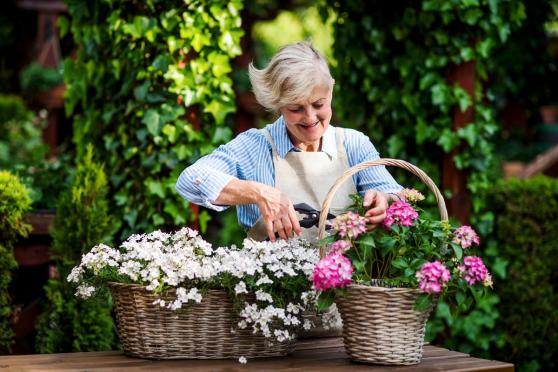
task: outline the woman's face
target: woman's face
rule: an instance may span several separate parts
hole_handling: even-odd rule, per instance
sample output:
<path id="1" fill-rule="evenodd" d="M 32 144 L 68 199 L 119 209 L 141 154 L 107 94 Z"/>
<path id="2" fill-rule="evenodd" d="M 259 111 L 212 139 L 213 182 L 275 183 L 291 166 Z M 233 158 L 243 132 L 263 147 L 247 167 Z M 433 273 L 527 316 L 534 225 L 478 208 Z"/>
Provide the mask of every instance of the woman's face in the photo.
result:
<path id="1" fill-rule="evenodd" d="M 307 101 L 288 104 L 279 109 L 285 121 L 288 133 L 293 145 L 304 151 L 320 151 L 321 138 L 329 125 L 332 115 L 331 105 L 332 95 L 331 89 L 321 87 L 314 90 Z"/>

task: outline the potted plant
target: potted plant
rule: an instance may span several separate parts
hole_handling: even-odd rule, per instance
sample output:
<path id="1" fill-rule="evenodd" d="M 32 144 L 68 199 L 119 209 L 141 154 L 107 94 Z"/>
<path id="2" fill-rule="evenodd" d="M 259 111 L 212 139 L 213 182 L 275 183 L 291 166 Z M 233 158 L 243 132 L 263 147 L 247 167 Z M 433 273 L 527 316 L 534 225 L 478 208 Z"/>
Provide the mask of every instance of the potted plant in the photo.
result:
<path id="1" fill-rule="evenodd" d="M 480 296 L 493 282 L 481 258 L 473 254 L 473 246 L 480 244 L 478 236 L 470 226 L 452 227 L 447 220 L 447 212 L 440 192 L 424 172 L 408 163 L 399 160 L 381 159 L 358 165 L 336 182 L 326 199 L 322 211 L 328 211 L 330 200 L 339 184 L 358 170 L 371 166 L 384 164 L 400 166 L 418 175 L 435 193 L 442 218 L 438 220 L 427 218 L 417 204 L 425 197 L 414 189 L 405 189 L 398 195 L 400 199 L 389 206 L 386 217 L 381 227 L 367 232 L 361 196 L 353 195 L 354 204 L 347 213 L 337 217 L 333 222 L 333 234 L 321 240 L 323 257 L 317 264 L 313 274 L 314 288 L 319 291 L 318 302 L 320 309 L 326 309 L 336 300 L 343 322 L 343 336 L 346 349 L 352 359 L 365 362 L 402 365 L 419 363 L 421 359 L 426 319 L 438 300 L 442 298 L 457 307 L 466 308 L 472 304 L 472 298 Z M 323 236 L 325 219 L 320 220 L 320 231 Z"/>
<path id="2" fill-rule="evenodd" d="M 119 334 L 125 353 L 132 356 L 157 359 L 176 358 L 206 359 L 235 357 L 244 363 L 246 357 L 285 355 L 293 349 L 297 331 L 313 326 L 303 315 L 314 307 L 315 300 L 309 279 L 318 257 L 316 250 L 297 238 L 289 241 L 261 242 L 246 239 L 240 249 L 234 246 L 214 248 L 199 236 L 195 230 L 185 228 L 173 233 L 153 232 L 149 234 L 131 236 L 117 249 L 101 244 L 94 247 L 70 273 L 67 280 L 77 285 L 76 295 L 88 299 L 100 288 L 110 288 L 115 304 Z"/>

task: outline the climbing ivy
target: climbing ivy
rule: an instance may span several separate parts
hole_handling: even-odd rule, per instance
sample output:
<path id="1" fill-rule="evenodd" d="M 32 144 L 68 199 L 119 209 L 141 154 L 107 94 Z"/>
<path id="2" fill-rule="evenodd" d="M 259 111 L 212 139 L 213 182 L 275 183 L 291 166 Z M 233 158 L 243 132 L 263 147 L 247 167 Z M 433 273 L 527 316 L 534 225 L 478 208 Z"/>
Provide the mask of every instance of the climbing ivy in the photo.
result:
<path id="1" fill-rule="evenodd" d="M 336 80 L 335 111 L 342 125 L 360 129 L 369 135 L 384 157 L 393 157 L 407 160 L 424 170 L 440 185 L 441 160 L 445 154 L 451 154 L 455 167 L 468 173 L 468 188 L 472 194 L 473 211 L 479 212 L 485 204 L 483 194 L 490 186 L 496 176 L 493 152 L 493 136 L 497 130 L 493 108 L 485 90 L 490 74 L 490 61 L 497 46 L 502 45 L 525 18 L 525 3 L 520 0 L 428 0 L 422 1 L 404 0 L 391 2 L 355 0 L 340 1 L 328 0 L 321 10 L 325 18 L 332 9 L 335 15 L 333 55 L 338 63 L 333 72 Z M 452 340 L 466 340 L 469 350 L 487 350 L 491 343 L 501 342 L 490 335 L 496 314 L 491 306 L 477 306 L 472 318 L 452 319 Z M 451 78 L 457 66 L 473 62 L 476 79 L 472 97 Z M 453 116 L 456 109 L 463 112 L 472 106 L 474 111 L 474 120 L 458 130 L 453 130 Z M 491 214 L 477 214 L 473 221 L 485 234 L 490 227 Z M 435 323 L 438 334 L 448 322 L 439 313 Z M 416 181 L 405 174 L 397 178 L 402 184 L 411 185 Z M 476 334 L 483 343 L 469 340 L 466 334 Z M 490 298 L 487 303 L 496 303 L 498 298 Z M 449 190 L 444 190 L 450 198 Z"/>
<path id="2" fill-rule="evenodd" d="M 182 225 L 194 218 L 185 207 L 185 202 L 175 193 L 174 184 L 179 174 L 186 166 L 231 138 L 232 132 L 228 121 L 235 110 L 232 82 L 228 75 L 231 70 L 230 59 L 240 54 L 239 40 L 242 34 L 240 23 L 241 0 L 196 0 L 174 1 L 169 0 L 93 1 L 67 0 L 69 17 L 60 21 L 62 35 L 70 31 L 79 48 L 76 57 L 65 61 L 64 67 L 65 81 L 68 86 L 66 97 L 66 112 L 74 117 L 74 140 L 80 157 L 87 143 L 93 143 L 100 161 L 105 162 L 111 186 L 111 208 L 115 215 L 114 223 L 123 236 L 167 226 Z"/>
<path id="3" fill-rule="evenodd" d="M 491 139 L 497 129 L 492 109 L 487 100 L 482 86 L 489 76 L 487 65 L 494 47 L 504 42 L 513 28 L 519 25 L 525 14 L 522 1 L 456 0 L 403 1 L 389 2 L 352 0 L 343 2 L 331 1 L 327 2 L 337 15 L 337 23 L 334 28 L 334 53 L 337 63 L 334 73 L 338 90 L 335 96 L 336 112 L 344 125 L 356 127 L 367 132 L 382 151 L 383 155 L 405 159 L 421 167 L 440 184 L 440 160 L 443 154 L 458 150 L 453 158 L 456 168 L 471 172 L 468 186 L 473 193 L 488 187 L 493 158 Z M 465 90 L 447 78 L 455 67 L 474 60 L 477 80 L 474 97 L 469 96 Z M 464 111 L 474 103 L 474 121 L 457 130 L 452 129 L 453 109 Z M 480 207 L 475 199 L 475 211 Z"/>

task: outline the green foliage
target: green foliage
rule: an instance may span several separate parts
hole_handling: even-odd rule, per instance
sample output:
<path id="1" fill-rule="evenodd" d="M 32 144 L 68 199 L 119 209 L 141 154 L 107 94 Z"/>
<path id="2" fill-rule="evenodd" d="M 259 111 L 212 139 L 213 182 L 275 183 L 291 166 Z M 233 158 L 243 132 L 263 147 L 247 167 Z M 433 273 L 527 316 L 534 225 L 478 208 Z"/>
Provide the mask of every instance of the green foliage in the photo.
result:
<path id="1" fill-rule="evenodd" d="M 491 78 L 494 82 L 489 88 L 489 96 L 500 107 L 504 106 L 506 102 L 520 102 L 532 116 L 541 105 L 558 102 L 558 92 L 555 87 L 558 86 L 558 61 L 549 53 L 547 34 L 545 28 L 545 22 L 558 17 L 558 10 L 552 10 L 552 1 L 546 0 L 532 0 L 524 2 L 526 18 L 519 28 L 511 31 L 510 36 L 506 43 L 496 46 L 494 56 L 489 60 L 491 73 Z"/>
<path id="2" fill-rule="evenodd" d="M 8 287 L 11 281 L 11 271 L 17 267 L 13 254 L 13 243 L 20 237 L 26 237 L 31 228 L 24 220 L 26 215 L 30 209 L 31 200 L 29 196 L 29 192 L 26 188 L 16 176 L 7 171 L 0 171 L 0 351 L 9 350 L 12 343 L 13 333 L 9 324 L 9 320 L 12 313 L 10 306 L 10 298 L 8 292 Z"/>
<path id="3" fill-rule="evenodd" d="M 500 183 L 491 194 L 490 204 L 496 216 L 494 237 L 493 248 L 504 262 L 505 278 L 495 280 L 495 289 L 501 300 L 498 306 L 501 315 L 497 321 L 497 328 L 505 333 L 507 343 L 506 347 L 497 349 L 497 358 L 513 361 L 518 370 L 556 370 L 558 357 L 558 262 L 556 258 L 558 252 L 556 222 L 558 218 L 558 180 L 540 177 L 530 180 L 511 180 Z"/>
<path id="4" fill-rule="evenodd" d="M 354 0 L 328 3 L 337 11 L 334 52 L 338 65 L 334 70 L 336 81 L 336 111 L 345 124 L 368 132 L 385 156 L 405 159 L 423 169 L 439 184 L 440 159 L 444 153 L 453 153 L 454 166 L 471 173 L 467 186 L 474 193 L 489 186 L 493 160 L 491 139 L 497 128 L 491 107 L 487 105 L 481 83 L 488 78 L 488 66 L 494 47 L 503 43 L 526 15 L 522 1 L 495 2 L 486 0 L 464 1 L 411 1 L 387 2 Z M 465 90 L 447 78 L 455 67 L 473 61 L 476 74 L 475 97 L 469 96 Z M 465 111 L 474 103 L 474 121 L 458 130 L 451 129 L 454 110 Z M 474 200 L 475 211 L 480 208 L 480 201 Z"/>
<path id="5" fill-rule="evenodd" d="M 72 267 L 78 263 L 83 253 L 87 252 L 92 245 L 109 241 L 112 226 L 108 210 L 107 194 L 108 188 L 103 166 L 93 161 L 93 148 L 89 146 L 85 155 L 77 166 L 75 179 L 70 189 L 63 193 L 57 206 L 57 212 L 51 234 L 53 236 L 52 251 L 57 260 L 57 269 L 60 276 L 60 280 L 50 280 L 45 287 L 47 305 L 38 322 L 37 350 L 42 353 L 81 351 L 110 350 L 115 346 L 115 336 L 112 323 L 110 297 L 106 293 L 92 301 L 85 302 L 75 298 L 73 287 L 65 280 Z"/>
<path id="6" fill-rule="evenodd" d="M 227 125 L 227 121 L 235 110 L 232 83 L 228 75 L 231 70 L 230 59 L 240 54 L 239 40 L 241 36 L 240 21 L 241 0 L 215 0 L 209 1 L 189 0 L 181 2 L 167 0 L 87 2 L 72 0 L 66 2 L 70 16 L 60 21 L 61 33 L 71 32 L 76 43 L 80 45 L 76 58 L 66 60 L 64 67 L 65 81 L 68 86 L 66 97 L 66 113 L 74 115 L 74 140 L 81 157 L 87 143 L 94 143 L 98 157 L 110 169 L 111 207 L 115 214 L 114 224 L 121 229 L 123 238 L 132 232 L 149 231 L 158 228 L 185 224 L 192 217 L 174 188 L 177 177 L 184 168 L 231 138 L 232 132 Z"/>
<path id="7" fill-rule="evenodd" d="M 0 95 L 0 167 L 17 173 L 21 180 L 29 189 L 34 209 L 53 209 L 56 200 L 62 188 L 66 184 L 69 166 L 69 154 L 46 160 L 47 147 L 42 140 L 42 129 L 46 123 L 46 114 L 44 110 L 37 116 L 27 108 L 20 97 L 12 95 Z"/>
<path id="8" fill-rule="evenodd" d="M 41 162 L 46 152 L 46 146 L 42 143 L 41 130 L 44 122 L 27 109 L 23 101 L 20 97 L 12 95 L 0 95 L 0 168 L 21 171 L 26 169 L 30 166 L 35 165 Z"/>
<path id="9" fill-rule="evenodd" d="M 20 74 L 22 91 L 47 91 L 55 86 L 63 83 L 63 70 L 61 65 L 60 68 L 46 68 L 35 62 L 34 62 L 23 68 Z"/>
<path id="10" fill-rule="evenodd" d="M 482 234 L 490 230 L 490 223 L 493 217 L 490 213 L 480 214 L 485 204 L 483 193 L 490 188 L 497 174 L 494 154 L 493 137 L 497 129 L 492 108 L 484 86 L 494 67 L 492 60 L 497 50 L 521 24 L 526 16 L 524 0 L 513 0 L 502 2 L 487 0 L 443 0 L 382 2 L 357 0 L 341 1 L 329 0 L 328 5 L 338 14 L 334 31 L 334 55 L 338 65 L 334 69 L 337 93 L 335 97 L 336 113 L 344 124 L 367 132 L 384 156 L 404 159 L 420 167 L 439 185 L 441 162 L 444 154 L 451 154 L 456 168 L 468 173 L 468 188 L 472 194 L 473 211 L 477 213 L 472 221 Z M 457 67 L 473 62 L 476 80 L 473 97 L 451 79 Z M 453 114 L 467 110 L 473 105 L 474 121 L 457 130 L 453 129 Z M 452 322 L 451 338 L 468 341 L 464 317 L 459 317 Z M 479 325 L 478 340 L 485 340 L 492 334 L 491 324 L 488 320 Z M 413 185 L 415 181 L 397 173 L 399 183 Z M 438 316 L 438 326 L 430 329 L 447 329 L 446 321 Z M 485 348 L 484 341 L 473 346 L 476 352 Z M 494 317 L 493 311 L 488 311 L 487 320 Z M 501 344 L 495 336 L 493 346 Z M 451 190 L 442 190 L 450 197 Z"/>

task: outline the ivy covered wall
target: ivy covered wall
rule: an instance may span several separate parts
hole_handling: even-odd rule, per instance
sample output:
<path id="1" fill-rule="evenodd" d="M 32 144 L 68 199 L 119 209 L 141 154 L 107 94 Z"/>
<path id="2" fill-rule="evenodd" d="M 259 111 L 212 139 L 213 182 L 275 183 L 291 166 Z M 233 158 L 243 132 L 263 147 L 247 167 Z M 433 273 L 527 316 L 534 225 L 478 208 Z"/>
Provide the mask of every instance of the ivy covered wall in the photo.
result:
<path id="1" fill-rule="evenodd" d="M 230 125 L 226 125 L 235 109 L 232 82 L 228 75 L 231 70 L 230 59 L 240 54 L 239 41 L 242 33 L 239 13 L 242 7 L 241 0 L 188 0 L 181 2 L 167 0 L 95 1 L 67 0 L 69 16 L 60 22 L 61 33 L 70 32 L 79 47 L 76 58 L 65 60 L 66 110 L 68 115 L 72 115 L 74 123 L 74 140 L 80 157 L 88 143 L 94 144 L 97 159 L 105 164 L 111 188 L 110 208 L 114 215 L 113 226 L 124 237 L 133 232 L 144 232 L 163 227 L 183 225 L 194 218 L 183 199 L 175 192 L 174 185 L 179 173 L 189 164 L 231 138 Z M 208 215 L 202 213 L 200 220 L 202 231 Z"/>

